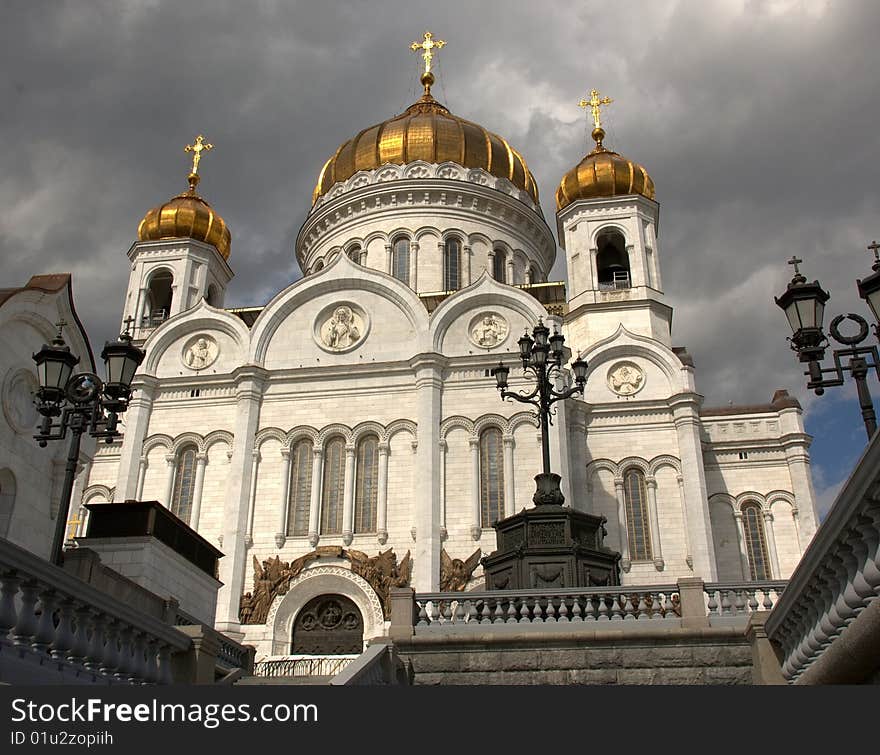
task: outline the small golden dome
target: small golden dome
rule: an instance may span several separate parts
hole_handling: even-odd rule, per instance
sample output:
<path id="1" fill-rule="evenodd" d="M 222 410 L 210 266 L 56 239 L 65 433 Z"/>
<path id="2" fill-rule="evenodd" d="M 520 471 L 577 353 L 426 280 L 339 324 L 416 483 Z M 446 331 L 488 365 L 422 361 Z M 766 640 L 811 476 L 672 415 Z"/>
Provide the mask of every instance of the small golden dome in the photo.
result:
<path id="1" fill-rule="evenodd" d="M 480 168 L 497 177 L 507 179 L 518 188 L 525 191 L 538 203 L 537 185 L 522 156 L 503 138 L 474 123 L 455 116 L 429 93 L 433 75 L 427 72 L 421 77 L 426 90 L 424 95 L 403 113 L 391 119 L 365 129 L 341 146 L 322 168 L 313 195 L 313 204 L 335 184 L 346 180 L 359 171 L 372 170 L 386 164 L 407 164 L 419 159 L 431 163 L 454 162 L 466 168 Z"/>
<path id="2" fill-rule="evenodd" d="M 559 212 L 573 202 L 582 199 L 638 194 L 653 200 L 655 196 L 655 189 L 653 181 L 643 166 L 633 162 L 613 151 L 606 149 L 602 143 L 606 132 L 600 127 L 596 127 L 592 133 L 596 146 L 579 164 L 567 172 L 562 179 L 556 193 L 556 207 Z"/>
<path id="3" fill-rule="evenodd" d="M 200 177 L 193 173 L 189 177 L 190 185 L 189 190 L 172 198 L 165 203 L 147 212 L 138 228 L 138 237 L 140 241 L 145 241 L 174 238 L 191 238 L 213 245 L 225 260 L 230 256 L 231 234 L 223 218 L 213 210 L 209 204 L 194 191 Z"/>

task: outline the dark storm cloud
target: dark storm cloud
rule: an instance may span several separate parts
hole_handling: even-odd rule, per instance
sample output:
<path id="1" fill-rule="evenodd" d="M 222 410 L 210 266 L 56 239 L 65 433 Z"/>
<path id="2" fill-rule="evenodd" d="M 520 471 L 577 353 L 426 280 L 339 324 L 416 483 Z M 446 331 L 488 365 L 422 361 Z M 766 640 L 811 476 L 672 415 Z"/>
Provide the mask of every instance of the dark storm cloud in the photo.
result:
<path id="1" fill-rule="evenodd" d="M 449 42 L 440 57 L 437 95 L 457 113 L 505 135 L 526 157 L 540 184 L 545 214 L 553 230 L 553 193 L 561 175 L 584 154 L 587 129 L 576 101 L 593 85 L 615 98 L 606 119 L 609 145 L 645 165 L 655 179 L 661 210 L 661 260 L 666 293 L 675 308 L 675 342 L 687 345 L 698 364 L 698 387 L 711 404 L 765 401 L 777 386 L 800 390 L 801 374 L 785 343 L 786 323 L 771 301 L 789 277 L 784 261 L 794 252 L 806 259 L 805 271 L 832 291 L 837 310 L 860 311 L 852 281 L 870 270 L 864 245 L 880 233 L 876 173 L 880 108 L 875 81 L 880 60 L 874 32 L 880 27 L 880 4 L 873 2 L 822 3 L 799 0 L 641 3 L 421 2 L 10 2 L 4 3 L 0 37 L 0 139 L 0 219 L 1 285 L 21 285 L 33 272 L 73 271 L 78 308 L 96 343 L 114 334 L 127 278 L 126 253 L 143 212 L 185 187 L 187 162 L 181 148 L 201 130 L 217 147 L 203 162 L 201 190 L 233 229 L 229 305 L 261 304 L 299 275 L 292 252 L 295 235 L 308 210 L 315 177 L 327 156 L 357 131 L 398 112 L 417 96 L 417 57 L 406 48 L 427 27 Z M 565 275 L 562 254 L 554 272 Z"/>

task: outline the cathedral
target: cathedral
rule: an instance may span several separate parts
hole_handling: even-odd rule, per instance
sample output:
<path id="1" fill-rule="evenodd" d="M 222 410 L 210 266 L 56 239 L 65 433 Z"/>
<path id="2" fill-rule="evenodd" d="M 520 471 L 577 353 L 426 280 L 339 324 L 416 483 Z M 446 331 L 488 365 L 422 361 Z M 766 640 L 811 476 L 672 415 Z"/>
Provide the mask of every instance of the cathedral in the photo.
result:
<path id="1" fill-rule="evenodd" d="M 501 361 L 516 368 L 519 336 L 542 321 L 589 365 L 584 395 L 559 403 L 550 430 L 551 467 L 560 474 L 567 506 L 607 518 L 605 544 L 619 552 L 622 585 L 670 584 L 685 576 L 720 581 L 784 579 L 790 575 L 815 532 L 817 522 L 802 409 L 784 390 L 756 405 L 706 408 L 698 389 L 694 360 L 671 336 L 672 308 L 664 297 L 656 188 L 646 168 L 605 145 L 599 92 L 583 102 L 593 119 L 593 148 L 562 177 L 556 190 L 556 237 L 540 209 L 538 187 L 524 157 L 504 138 L 450 111 L 432 95 L 431 60 L 442 43 L 429 35 L 415 46 L 424 58 L 423 95 L 403 112 L 361 131 L 330 153 L 317 175 L 311 208 L 293 246 L 303 276 L 258 307 L 224 308 L 225 293 L 237 267 L 231 230 L 200 191 L 200 161 L 211 147 L 200 135 L 193 144 L 189 188 L 145 214 L 128 254 L 130 274 L 120 319 L 146 353 L 118 442 L 99 445 L 80 473 L 71 510 L 75 531 L 88 503 L 156 499 L 221 551 L 216 627 L 271 656 L 305 651 L 291 639 L 308 606 L 321 596 L 338 595 L 360 612 L 365 640 L 387 632 L 381 598 L 357 565 L 385 553 L 418 592 L 438 591 L 451 559 L 472 565 L 458 587 L 471 590 L 483 583 L 475 554 L 495 551 L 494 522 L 530 506 L 542 458 L 538 421 L 522 404 L 501 401 L 490 371 Z M 272 565 L 284 563 L 289 583 L 269 603 L 257 601 L 256 581 L 272 579 Z M 566 257 L 568 281 L 547 280 L 557 256 L 557 239 Z M 511 368 L 510 389 L 526 389 L 527 380 Z"/>

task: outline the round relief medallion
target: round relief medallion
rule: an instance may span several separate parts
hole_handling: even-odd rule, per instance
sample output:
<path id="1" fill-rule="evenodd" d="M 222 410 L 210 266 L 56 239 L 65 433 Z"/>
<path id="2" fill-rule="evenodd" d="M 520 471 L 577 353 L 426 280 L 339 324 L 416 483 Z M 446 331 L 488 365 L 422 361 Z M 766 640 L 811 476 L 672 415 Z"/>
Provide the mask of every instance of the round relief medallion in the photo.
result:
<path id="1" fill-rule="evenodd" d="M 485 312 L 476 316 L 471 320 L 468 331 L 469 338 L 476 347 L 491 349 L 501 345 L 506 339 L 509 333 L 509 326 L 505 318 L 496 312 Z"/>
<path id="2" fill-rule="evenodd" d="M 190 339 L 183 350 L 182 357 L 183 364 L 190 369 L 198 371 L 207 368 L 215 362 L 219 354 L 219 347 L 213 337 L 205 334 L 200 334 Z"/>
<path id="3" fill-rule="evenodd" d="M 18 369 L 14 368 L 7 373 L 3 384 L 2 405 L 4 415 L 10 426 L 18 433 L 24 434 L 33 431 L 39 419 L 33 400 L 39 386 L 36 377 L 28 370 L 22 368 Z"/>
<path id="4" fill-rule="evenodd" d="M 366 336 L 369 328 L 369 319 L 365 311 L 358 305 L 348 302 L 338 302 L 324 308 L 315 321 L 314 334 L 315 339 L 319 346 L 326 351 L 337 353 L 343 353 L 352 350 L 362 343 Z"/>
<path id="5" fill-rule="evenodd" d="M 645 373 L 639 366 L 632 362 L 627 361 L 614 364 L 609 370 L 607 376 L 607 382 L 609 387 L 615 394 L 626 397 L 631 396 L 637 393 L 643 388 L 645 381 Z"/>

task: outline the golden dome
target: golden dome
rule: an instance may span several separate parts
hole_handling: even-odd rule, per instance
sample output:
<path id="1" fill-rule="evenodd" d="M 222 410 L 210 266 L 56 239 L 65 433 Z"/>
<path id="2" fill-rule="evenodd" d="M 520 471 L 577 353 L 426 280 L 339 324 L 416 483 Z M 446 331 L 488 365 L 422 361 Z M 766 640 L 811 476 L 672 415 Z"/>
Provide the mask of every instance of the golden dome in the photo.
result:
<path id="1" fill-rule="evenodd" d="M 567 172 L 562 179 L 556 193 L 556 207 L 559 212 L 575 200 L 638 194 L 652 200 L 656 197 L 654 183 L 644 167 L 611 150 L 606 149 L 601 143 L 606 133 L 600 126 L 591 133 L 597 145 L 579 164 Z"/>
<path id="2" fill-rule="evenodd" d="M 313 195 L 313 204 L 335 184 L 346 180 L 359 171 L 375 169 L 386 164 L 406 164 L 420 159 L 430 163 L 454 162 L 466 168 L 480 168 L 497 177 L 507 179 L 518 188 L 527 192 L 538 203 L 537 185 L 522 156 L 503 138 L 474 123 L 455 116 L 432 97 L 429 90 L 434 76 L 429 73 L 422 77 L 427 92 L 401 115 L 365 129 L 341 146 L 322 168 Z"/>
<path id="3" fill-rule="evenodd" d="M 194 191 L 200 177 L 194 173 L 189 176 L 190 186 L 189 190 L 174 197 L 158 207 L 152 209 L 145 215 L 138 228 L 138 239 L 142 241 L 176 238 L 191 238 L 213 245 L 225 260 L 230 256 L 231 234 L 223 218 L 213 210 L 209 204 Z"/>

